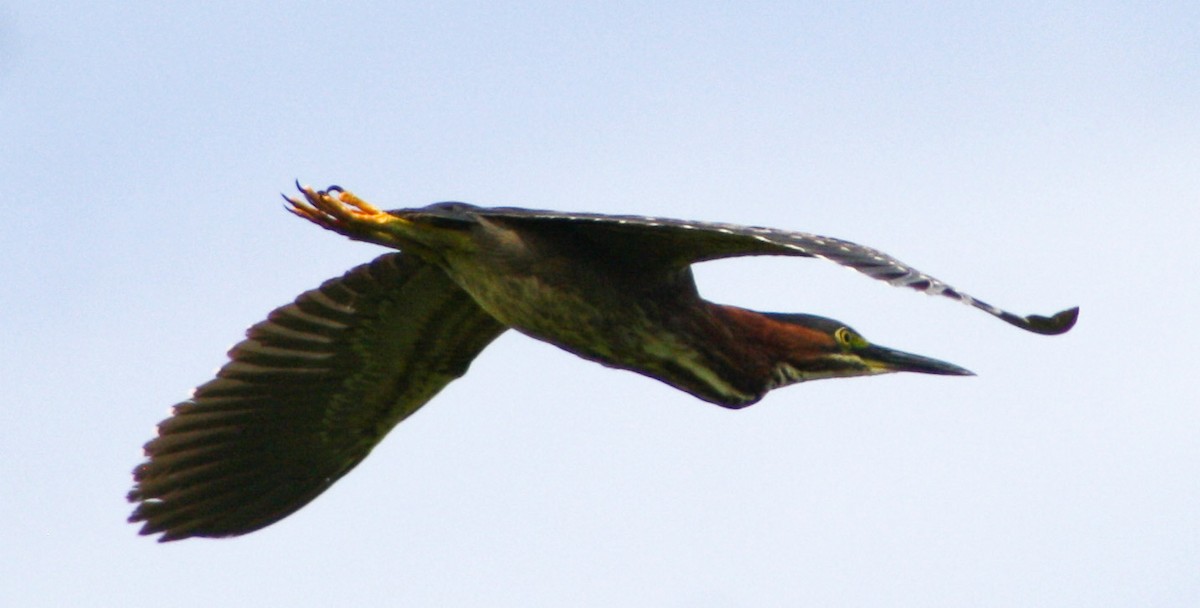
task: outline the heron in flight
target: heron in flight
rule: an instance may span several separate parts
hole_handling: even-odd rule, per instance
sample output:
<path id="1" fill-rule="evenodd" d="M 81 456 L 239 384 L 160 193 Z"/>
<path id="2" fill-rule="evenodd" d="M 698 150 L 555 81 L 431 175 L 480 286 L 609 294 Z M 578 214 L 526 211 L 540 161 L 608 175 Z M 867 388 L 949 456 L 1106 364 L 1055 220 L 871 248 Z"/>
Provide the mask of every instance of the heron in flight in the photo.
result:
<path id="1" fill-rule="evenodd" d="M 249 329 L 216 376 L 175 407 L 144 449 L 147 460 L 135 468 L 131 522 L 142 522 L 141 534 L 160 534 L 159 540 L 240 535 L 265 527 L 300 509 L 362 461 L 387 433 L 460 375 L 487 345 L 509 328 L 592 361 L 652 377 L 710 403 L 735 410 L 755 403 L 771 390 L 803 381 L 902 372 L 970 376 L 957 365 L 876 345 L 842 322 L 809 314 L 766 313 L 705 301 L 698 293 L 690 266 L 698 262 L 739 256 L 770 255 L 823 258 L 893 285 L 961 301 L 1022 329 L 1048 335 L 1065 333 L 1076 323 L 1078 307 L 1049 316 L 1019 316 L 974 298 L 879 251 L 839 239 L 769 228 L 646 217 L 479 207 L 462 203 L 439 203 L 422 208 L 382 211 L 337 186 L 320 191 L 300 186 L 301 196 L 284 197 L 293 214 L 350 238 L 396 249 L 304 293 Z"/>

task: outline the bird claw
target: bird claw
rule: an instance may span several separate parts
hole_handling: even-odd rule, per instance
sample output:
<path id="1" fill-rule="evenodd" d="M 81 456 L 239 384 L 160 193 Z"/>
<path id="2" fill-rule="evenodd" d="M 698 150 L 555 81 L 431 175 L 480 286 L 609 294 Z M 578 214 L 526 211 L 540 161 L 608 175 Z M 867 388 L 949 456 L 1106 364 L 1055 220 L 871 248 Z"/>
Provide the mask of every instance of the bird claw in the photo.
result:
<path id="1" fill-rule="evenodd" d="M 289 212 L 325 228 L 358 240 L 371 240 L 370 235 L 378 232 L 379 226 L 386 224 L 391 216 L 337 185 L 330 186 L 325 190 L 316 190 L 311 187 L 301 185 L 297 180 L 296 185 L 303 197 L 283 195 Z"/>

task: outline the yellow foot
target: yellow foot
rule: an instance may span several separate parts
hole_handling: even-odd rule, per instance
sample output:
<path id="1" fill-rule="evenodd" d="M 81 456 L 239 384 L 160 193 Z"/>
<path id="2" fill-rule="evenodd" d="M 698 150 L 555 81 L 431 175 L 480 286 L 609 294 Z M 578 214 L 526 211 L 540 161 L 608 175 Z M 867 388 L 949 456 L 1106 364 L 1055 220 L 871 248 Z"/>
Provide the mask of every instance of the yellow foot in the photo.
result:
<path id="1" fill-rule="evenodd" d="M 378 241 L 384 226 L 398 219 L 337 186 L 332 186 L 325 190 L 317 190 L 297 183 L 297 187 L 303 195 L 303 199 L 295 196 L 283 196 L 288 204 L 287 210 L 322 227 L 339 233 L 353 239 L 374 242 Z"/>

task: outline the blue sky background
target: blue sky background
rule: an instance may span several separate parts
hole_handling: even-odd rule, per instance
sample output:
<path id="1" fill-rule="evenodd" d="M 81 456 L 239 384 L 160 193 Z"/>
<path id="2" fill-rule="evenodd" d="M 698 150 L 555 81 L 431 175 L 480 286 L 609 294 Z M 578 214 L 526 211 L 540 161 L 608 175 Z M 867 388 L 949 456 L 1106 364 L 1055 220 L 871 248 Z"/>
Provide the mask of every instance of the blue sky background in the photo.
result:
<path id="1" fill-rule="evenodd" d="M 0 604 L 15 606 L 618 606 L 1159 606 L 1200 604 L 1200 391 L 1196 390 L 1200 155 L 1200 9 L 1196 2 L 968 3 L 335 3 L 330 4 L 15 2 L 0 7 L 0 260 L 0 483 Z M 244 329 L 300 292 L 382 252 L 292 219 L 277 198 L 293 181 L 342 184 L 385 208 L 445 200 L 717 220 L 811 231 L 871 244 L 988 301 L 1028 314 L 1083 306 L 1078 329 L 1058 339 L 1026 334 L 968 308 L 903 292 L 814 260 L 756 259 L 703 264 L 697 276 L 708 298 L 763 310 L 812 312 L 840 318 L 879 343 L 947 360 L 977 371 L 975 379 L 912 375 L 811 383 L 777 391 L 749 410 L 727 412 L 634 374 L 604 369 L 513 333 L 486 349 L 469 374 L 397 430 L 355 471 L 299 514 L 246 538 L 158 545 L 125 523 L 130 470 L 166 409 L 211 375 Z"/>

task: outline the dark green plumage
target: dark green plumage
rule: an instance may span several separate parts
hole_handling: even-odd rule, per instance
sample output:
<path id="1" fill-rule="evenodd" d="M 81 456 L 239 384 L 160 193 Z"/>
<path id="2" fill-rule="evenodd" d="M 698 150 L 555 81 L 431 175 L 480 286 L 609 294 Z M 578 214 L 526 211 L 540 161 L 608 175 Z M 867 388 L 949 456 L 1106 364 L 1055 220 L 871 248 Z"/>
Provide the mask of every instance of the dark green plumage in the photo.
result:
<path id="1" fill-rule="evenodd" d="M 304 294 L 249 330 L 224 367 L 159 425 L 159 436 L 145 445 L 147 461 L 136 468 L 129 500 L 138 504 L 130 520 L 143 523 L 142 532 L 170 540 L 193 536 L 226 537 L 260 529 L 301 508 L 360 462 L 389 431 L 464 372 L 481 350 L 509 327 L 588 359 L 652 377 L 707 401 L 735 409 L 751 405 L 775 388 L 802 381 L 905 371 L 959 375 L 971 373 L 951 364 L 873 345 L 841 322 L 813 315 L 764 313 L 707 302 L 697 291 L 689 268 L 695 262 L 744 255 L 781 255 L 827 259 L 893 285 L 958 300 L 1026 330 L 1046 334 L 1064 333 L 1076 322 L 1077 308 L 1048 317 L 1015 315 L 974 298 L 879 251 L 837 239 L 775 229 L 655 218 L 476 207 L 456 202 L 384 213 L 347 192 L 332 188 L 326 193 L 303 188 L 304 199 L 288 199 L 294 213 L 345 236 L 398 249 Z"/>

